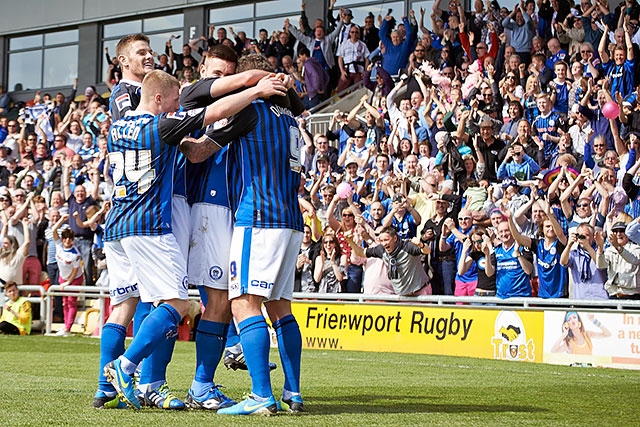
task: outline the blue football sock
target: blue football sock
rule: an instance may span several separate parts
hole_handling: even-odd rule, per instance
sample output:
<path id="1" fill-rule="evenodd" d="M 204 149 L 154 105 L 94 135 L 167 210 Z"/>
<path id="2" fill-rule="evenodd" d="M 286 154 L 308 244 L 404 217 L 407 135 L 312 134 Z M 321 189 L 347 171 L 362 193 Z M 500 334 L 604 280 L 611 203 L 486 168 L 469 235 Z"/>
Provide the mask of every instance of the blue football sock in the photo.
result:
<path id="1" fill-rule="evenodd" d="M 226 336 L 226 347 L 229 348 L 234 346 L 240 343 L 240 337 L 238 333 L 238 329 L 235 324 L 232 320 Z"/>
<path id="2" fill-rule="evenodd" d="M 156 347 L 168 339 L 173 339 L 177 334 L 177 326 L 180 320 L 180 314 L 173 307 L 165 303 L 159 306 L 149 314 L 140 326 L 139 332 L 125 352 L 124 357 L 136 366 L 145 358 L 149 356 Z"/>
<path id="3" fill-rule="evenodd" d="M 285 379 L 284 382 L 284 389 L 294 393 L 300 393 L 300 372 L 301 360 L 302 342 L 301 335 L 298 323 L 293 315 L 288 315 L 274 322 L 273 326 L 277 335 L 278 347 Z"/>
<path id="4" fill-rule="evenodd" d="M 201 396 L 209 390 L 214 384 L 214 375 L 223 353 L 228 325 L 223 323 L 204 320 L 200 320 L 196 336 L 196 369 L 194 378 L 192 383 L 191 390 L 195 396 Z"/>
<path id="5" fill-rule="evenodd" d="M 126 328 L 121 325 L 113 323 L 107 323 L 103 326 L 100 344 L 100 365 L 98 383 L 99 390 L 110 393 L 116 391 L 113 387 L 106 379 L 104 375 L 104 366 L 117 358 L 124 353 L 125 349 L 124 345 L 126 334 Z"/>
<path id="6" fill-rule="evenodd" d="M 202 286 L 198 286 L 198 290 L 201 300 L 202 305 L 205 307 L 207 306 L 208 300 L 208 295 L 206 291 L 206 287 Z"/>
<path id="7" fill-rule="evenodd" d="M 153 303 L 144 303 L 141 301 L 139 301 L 136 308 L 133 319 L 133 336 L 135 337 L 137 334 L 141 324 L 154 308 Z"/>
<path id="8" fill-rule="evenodd" d="M 139 385 L 160 385 L 166 381 L 166 373 L 167 367 L 171 360 L 177 337 L 177 334 L 160 342 L 150 355 L 145 360 L 142 364 Z M 154 307 L 152 311 L 157 310 Z M 151 387 L 152 389 L 157 387 Z"/>
<path id="9" fill-rule="evenodd" d="M 266 398 L 273 396 L 270 379 L 270 370 L 268 365 L 269 359 L 270 342 L 268 329 L 264 317 L 261 315 L 248 318 L 239 323 L 240 338 L 244 351 L 245 361 L 247 365 L 252 382 L 252 393 L 256 396 Z"/>

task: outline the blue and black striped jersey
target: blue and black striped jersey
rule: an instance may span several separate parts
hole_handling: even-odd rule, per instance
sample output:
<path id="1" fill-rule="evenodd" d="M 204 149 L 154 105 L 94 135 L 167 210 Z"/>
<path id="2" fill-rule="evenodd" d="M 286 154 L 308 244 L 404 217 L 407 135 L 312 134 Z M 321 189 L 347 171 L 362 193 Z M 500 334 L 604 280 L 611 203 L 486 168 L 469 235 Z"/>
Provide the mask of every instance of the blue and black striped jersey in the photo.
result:
<path id="1" fill-rule="evenodd" d="M 174 170 L 176 164 L 177 146 L 184 136 L 204 126 L 205 109 L 198 109 L 174 113 L 164 113 L 155 117 L 149 113 L 140 113 L 130 112 L 113 124 L 110 130 L 108 142 L 109 161 L 114 171 L 114 192 L 112 200 L 113 205 L 107 217 L 105 237 L 106 241 L 118 240 L 130 236 L 153 236 L 171 233 L 171 199 L 173 190 Z"/>
<path id="2" fill-rule="evenodd" d="M 274 105 L 267 101 L 257 100 L 233 117 L 228 125 L 222 129 L 206 132 L 209 137 L 223 146 L 233 141 L 229 146 L 229 171 L 231 207 L 234 212 L 236 225 L 257 228 L 283 228 L 303 231 L 303 221 L 297 197 L 300 180 L 301 165 L 299 156 L 300 148 L 303 143 L 295 118 L 289 109 Z"/>
<path id="3" fill-rule="evenodd" d="M 136 109 L 140 101 L 141 83 L 125 80 L 121 80 L 112 90 L 109 101 L 109 107 L 112 119 L 113 123 L 114 122 L 122 118 L 128 111 Z"/>
<path id="4" fill-rule="evenodd" d="M 202 203 L 226 207 L 230 208 L 228 181 L 228 147 L 225 147 L 203 162 L 195 164 L 188 163 L 187 172 L 187 183 L 188 201 L 190 205 L 198 203 Z"/>

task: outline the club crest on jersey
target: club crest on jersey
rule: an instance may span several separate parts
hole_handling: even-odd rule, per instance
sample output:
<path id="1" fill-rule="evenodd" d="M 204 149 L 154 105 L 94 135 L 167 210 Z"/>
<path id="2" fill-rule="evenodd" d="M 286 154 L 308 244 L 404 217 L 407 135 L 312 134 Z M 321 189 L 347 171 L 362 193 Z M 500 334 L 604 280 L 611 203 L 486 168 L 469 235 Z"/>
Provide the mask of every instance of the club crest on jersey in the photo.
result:
<path id="1" fill-rule="evenodd" d="M 200 114 L 203 109 L 204 108 L 196 108 L 198 109 L 187 110 L 187 115 L 191 117 L 198 116 L 196 115 Z"/>
<path id="2" fill-rule="evenodd" d="M 228 118 L 222 118 L 214 123 L 213 125 L 213 129 L 216 130 L 220 129 L 224 127 L 228 124 L 229 121 Z"/>
<path id="3" fill-rule="evenodd" d="M 223 271 L 221 267 L 217 266 L 214 266 L 209 269 L 209 276 L 214 280 L 218 280 L 222 277 L 223 273 Z"/>
<path id="4" fill-rule="evenodd" d="M 185 290 L 189 289 L 188 288 L 188 277 L 186 276 L 184 276 L 182 280 L 182 285 Z"/>
<path id="5" fill-rule="evenodd" d="M 129 95 L 130 94 L 126 93 L 117 97 L 115 100 L 118 110 L 121 111 L 125 108 L 127 107 L 132 108 L 131 100 Z"/>

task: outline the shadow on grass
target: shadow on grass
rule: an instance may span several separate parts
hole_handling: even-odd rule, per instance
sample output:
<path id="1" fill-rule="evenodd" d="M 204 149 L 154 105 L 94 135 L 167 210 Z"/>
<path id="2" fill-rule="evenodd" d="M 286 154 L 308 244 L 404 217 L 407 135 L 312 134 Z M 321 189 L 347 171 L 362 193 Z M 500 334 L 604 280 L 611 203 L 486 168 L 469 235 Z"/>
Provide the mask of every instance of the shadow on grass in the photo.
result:
<path id="1" fill-rule="evenodd" d="M 327 397 L 319 397 L 317 401 L 312 397 L 308 403 L 310 411 L 315 414 L 331 413 L 336 414 L 379 413 L 485 413 L 537 413 L 548 412 L 547 408 L 532 406 L 497 404 L 466 404 L 444 403 L 428 403 L 429 398 L 419 397 L 388 398 L 390 397 L 365 395 L 359 396 L 350 395 L 346 398 L 337 396 Z"/>

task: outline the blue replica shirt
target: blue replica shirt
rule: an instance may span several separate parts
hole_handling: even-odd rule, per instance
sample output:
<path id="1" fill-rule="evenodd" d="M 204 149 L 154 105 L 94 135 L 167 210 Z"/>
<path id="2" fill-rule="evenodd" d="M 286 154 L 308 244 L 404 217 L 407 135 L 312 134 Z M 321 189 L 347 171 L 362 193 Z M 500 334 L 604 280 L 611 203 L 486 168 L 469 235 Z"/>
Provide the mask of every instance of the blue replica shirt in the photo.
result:
<path id="1" fill-rule="evenodd" d="M 546 133 L 554 137 L 560 136 L 558 132 L 560 121 L 560 117 L 557 113 L 552 111 L 546 116 L 538 115 L 533 122 L 534 131 L 536 132 L 538 137 L 544 142 L 544 154 L 547 159 L 552 157 L 557 150 L 557 144 L 550 140 L 544 140 L 542 135 Z"/>
<path id="2" fill-rule="evenodd" d="M 531 251 L 537 253 L 537 268 L 539 280 L 539 286 L 538 297 L 543 298 L 559 298 L 567 296 L 567 279 L 568 281 L 567 269 L 560 264 L 560 257 L 565 248 L 557 239 L 547 250 L 544 245 L 544 240 L 531 239 Z"/>
<path id="3" fill-rule="evenodd" d="M 229 148 L 230 198 L 236 226 L 260 228 L 276 228 L 303 231 L 303 220 L 297 197 L 301 177 L 300 148 L 304 143 L 292 112 L 286 108 L 274 105 L 265 100 L 256 100 L 231 119 L 228 125 L 221 129 L 208 131 L 206 135 L 223 146 L 233 141 Z"/>
<path id="4" fill-rule="evenodd" d="M 567 57 L 567 52 L 561 49 L 558 52 L 546 60 L 545 66 L 548 68 L 553 70 L 556 62 L 563 60 Z"/>
<path id="5" fill-rule="evenodd" d="M 113 169 L 114 192 L 112 199 L 113 206 L 107 217 L 105 228 L 105 241 L 117 240 L 130 236 L 155 236 L 171 233 L 171 203 L 177 147 L 182 138 L 187 134 L 203 127 L 205 114 L 204 108 L 185 112 L 163 114 L 156 116 L 146 112 L 130 112 L 111 126 L 108 142 L 109 161 Z"/>
<path id="6" fill-rule="evenodd" d="M 188 191 L 188 200 L 190 205 L 199 203 L 215 205 L 230 208 L 229 192 L 227 175 L 228 167 L 228 147 L 223 148 L 205 161 L 197 164 L 188 163 L 187 173 Z"/>
<path id="7" fill-rule="evenodd" d="M 518 259 L 513 255 L 515 244 L 505 250 L 504 245 L 500 245 L 495 248 L 496 264 L 496 296 L 504 299 L 514 297 L 530 297 L 532 293 L 530 277 L 523 269 Z M 530 262 L 534 259 L 528 250 L 521 248 L 522 254 Z"/>
<path id="8" fill-rule="evenodd" d="M 458 280 L 462 282 L 467 283 L 472 282 L 478 280 L 478 274 L 476 262 L 474 261 L 471 266 L 464 275 L 460 275 L 456 272 L 455 280 Z M 467 255 L 462 253 L 463 247 L 463 243 L 458 240 L 452 232 L 446 239 L 446 243 L 453 247 L 455 251 L 456 257 L 456 267 L 458 264 L 461 256 L 466 256 Z M 472 231 L 474 227 L 470 227 L 467 231 L 459 230 L 467 236 Z"/>
<path id="9" fill-rule="evenodd" d="M 611 82 L 611 95 L 615 101 L 616 93 L 620 93 L 624 99 L 634 91 L 634 76 L 635 60 L 627 60 L 621 65 L 616 65 L 614 61 L 610 61 L 602 64 L 605 73 Z"/>
<path id="10" fill-rule="evenodd" d="M 555 103 L 553 109 L 554 112 L 560 112 L 558 113 L 568 114 L 568 110 L 569 92 L 568 86 L 566 82 L 564 84 L 560 84 L 556 82 L 556 98 Z"/>
<path id="11" fill-rule="evenodd" d="M 121 80 L 112 90 L 109 101 L 109 108 L 113 122 L 123 118 L 126 113 L 131 110 L 135 110 L 139 104 L 142 84 L 128 80 Z"/>
<path id="12" fill-rule="evenodd" d="M 410 239 L 417 236 L 417 225 L 412 215 L 407 211 L 403 216 L 402 220 L 398 220 L 394 215 L 391 226 L 397 231 L 399 238 L 404 239 Z"/>

